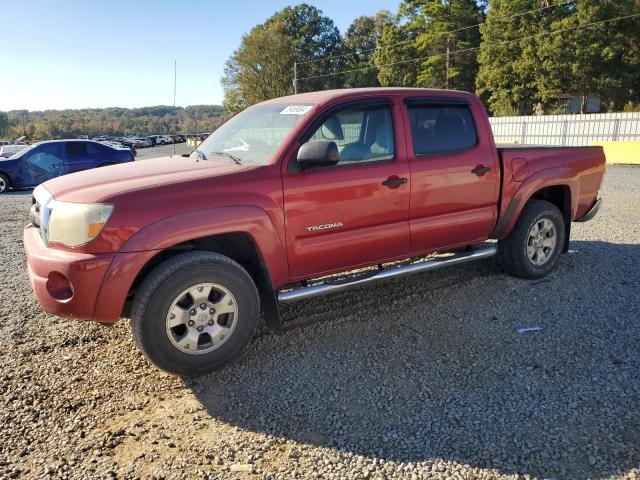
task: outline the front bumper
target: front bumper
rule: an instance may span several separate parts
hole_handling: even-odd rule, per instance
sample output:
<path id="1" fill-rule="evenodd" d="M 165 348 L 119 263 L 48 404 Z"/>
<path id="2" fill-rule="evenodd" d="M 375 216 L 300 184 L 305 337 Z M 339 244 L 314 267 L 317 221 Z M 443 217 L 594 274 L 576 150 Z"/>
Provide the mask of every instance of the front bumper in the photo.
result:
<path id="1" fill-rule="evenodd" d="M 96 302 L 103 280 L 115 254 L 89 254 L 50 249 L 45 246 L 36 228 L 29 224 L 23 231 L 23 239 L 31 285 L 38 301 L 45 311 L 53 314 L 81 319 L 93 319 Z"/>
<path id="2" fill-rule="evenodd" d="M 586 214 L 579 218 L 574 221 L 578 222 L 586 222 L 594 218 L 597 214 L 602 206 L 603 200 L 602 198 L 597 198 L 593 205 Z"/>

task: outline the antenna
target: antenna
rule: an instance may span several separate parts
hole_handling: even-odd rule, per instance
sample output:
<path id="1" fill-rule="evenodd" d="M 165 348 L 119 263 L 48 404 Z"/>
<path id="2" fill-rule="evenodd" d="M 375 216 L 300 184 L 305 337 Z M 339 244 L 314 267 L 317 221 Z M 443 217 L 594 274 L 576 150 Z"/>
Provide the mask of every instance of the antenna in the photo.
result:
<path id="1" fill-rule="evenodd" d="M 177 135 L 178 116 L 176 110 L 176 97 L 177 75 L 177 60 L 174 59 L 174 82 L 173 103 L 173 107 L 174 115 L 176 116 L 176 120 L 174 134 Z M 173 156 L 177 155 L 176 154 L 176 139 L 174 135 L 173 143 Z"/>

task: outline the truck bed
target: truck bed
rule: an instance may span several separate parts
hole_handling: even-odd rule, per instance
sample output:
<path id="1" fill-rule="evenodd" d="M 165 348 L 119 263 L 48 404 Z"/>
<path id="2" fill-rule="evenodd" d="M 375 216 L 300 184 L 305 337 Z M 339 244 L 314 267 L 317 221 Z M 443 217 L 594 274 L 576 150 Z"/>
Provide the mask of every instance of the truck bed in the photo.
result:
<path id="1" fill-rule="evenodd" d="M 521 191 L 520 185 L 541 176 L 566 179 L 561 184 L 571 185 L 572 207 L 572 220 L 580 218 L 593 206 L 603 178 L 606 162 L 603 148 L 599 146 L 563 146 L 502 144 L 497 147 L 503 169 L 503 195 L 501 203 L 501 216 L 506 215 L 509 203 L 516 195 L 516 191 Z"/>

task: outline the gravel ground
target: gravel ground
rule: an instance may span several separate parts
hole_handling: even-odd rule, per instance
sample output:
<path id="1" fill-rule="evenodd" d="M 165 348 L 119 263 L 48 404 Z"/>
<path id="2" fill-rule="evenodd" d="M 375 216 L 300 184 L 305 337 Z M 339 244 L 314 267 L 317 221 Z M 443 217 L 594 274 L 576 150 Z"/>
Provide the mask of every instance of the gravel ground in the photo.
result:
<path id="1" fill-rule="evenodd" d="M 113 478 L 341 478 L 346 479 L 421 478 L 640 478 L 640 168 L 610 166 L 604 190 L 605 208 L 592 222 L 574 225 L 570 254 L 563 256 L 558 271 L 541 281 L 524 281 L 505 276 L 492 260 L 390 282 L 382 285 L 303 302 L 283 309 L 287 329 L 283 336 L 260 335 L 240 361 L 219 373 L 186 381 L 157 371 L 135 350 L 126 321 L 109 328 L 92 323 L 61 319 L 43 314 L 30 293 L 21 241 L 21 228 L 27 217 L 30 191 L 0 196 L 0 366 L 0 477 Z M 517 327 L 542 327 L 537 333 L 517 334 Z"/>

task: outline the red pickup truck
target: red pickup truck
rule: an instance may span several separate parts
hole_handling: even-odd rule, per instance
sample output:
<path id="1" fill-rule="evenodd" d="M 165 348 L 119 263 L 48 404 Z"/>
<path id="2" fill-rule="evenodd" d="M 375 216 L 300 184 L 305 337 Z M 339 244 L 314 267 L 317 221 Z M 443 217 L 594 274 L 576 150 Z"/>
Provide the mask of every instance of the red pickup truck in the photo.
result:
<path id="1" fill-rule="evenodd" d="M 164 370 L 180 374 L 196 374 L 219 368 L 239 355 L 250 342 L 262 311 L 267 326 L 277 332 L 280 328 L 279 304 L 385 279 L 496 255 L 505 272 L 523 278 L 540 278 L 554 269 L 560 254 L 568 249 L 571 222 L 591 219 L 602 205 L 598 193 L 606 167 L 601 147 L 496 147 L 485 110 L 477 97 L 465 92 L 401 88 L 373 88 L 307 93 L 270 100 L 251 107 L 227 121 L 187 158 L 173 157 L 137 162 L 73 174 L 46 182 L 34 190 L 30 224 L 23 231 L 31 284 L 42 307 L 51 313 L 110 324 L 129 314 L 136 342 L 148 359 Z M 329 275 L 357 270 L 336 280 Z M 452 252 L 442 256 L 423 258 L 433 252 Z"/>

